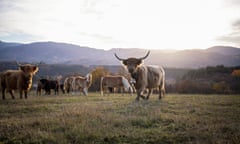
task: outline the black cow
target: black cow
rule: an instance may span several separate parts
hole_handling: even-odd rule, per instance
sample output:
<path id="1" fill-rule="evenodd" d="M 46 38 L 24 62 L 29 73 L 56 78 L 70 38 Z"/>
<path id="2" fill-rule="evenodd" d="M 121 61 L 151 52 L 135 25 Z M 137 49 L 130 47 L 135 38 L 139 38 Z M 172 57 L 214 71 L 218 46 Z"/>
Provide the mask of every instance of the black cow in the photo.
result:
<path id="1" fill-rule="evenodd" d="M 40 81 L 42 84 L 42 88 L 45 90 L 46 94 L 50 95 L 51 94 L 51 90 L 52 88 L 55 92 L 55 95 L 58 94 L 59 90 L 59 82 L 56 80 L 41 79 Z"/>

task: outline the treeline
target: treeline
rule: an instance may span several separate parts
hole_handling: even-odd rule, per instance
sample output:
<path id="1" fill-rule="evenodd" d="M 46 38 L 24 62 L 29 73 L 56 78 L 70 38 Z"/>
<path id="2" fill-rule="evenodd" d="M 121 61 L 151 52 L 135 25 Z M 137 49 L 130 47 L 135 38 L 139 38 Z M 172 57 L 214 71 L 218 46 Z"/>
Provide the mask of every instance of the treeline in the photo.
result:
<path id="1" fill-rule="evenodd" d="M 191 70 L 185 74 L 182 78 L 177 80 L 175 84 L 167 84 L 167 90 L 168 92 L 177 93 L 194 93 L 211 94 L 215 93 L 220 94 L 239 94 L 240 92 L 240 66 L 236 67 L 224 67 L 223 65 L 219 65 L 214 67 L 210 66 L 207 67 L 194 70 Z"/>

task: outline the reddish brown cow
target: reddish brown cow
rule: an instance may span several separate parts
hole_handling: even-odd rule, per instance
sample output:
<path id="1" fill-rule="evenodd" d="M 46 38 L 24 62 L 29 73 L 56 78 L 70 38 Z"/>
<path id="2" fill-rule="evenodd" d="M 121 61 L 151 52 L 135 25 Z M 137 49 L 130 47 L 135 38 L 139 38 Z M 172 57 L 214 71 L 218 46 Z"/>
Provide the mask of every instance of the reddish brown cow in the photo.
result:
<path id="1" fill-rule="evenodd" d="M 2 94 L 2 99 L 5 99 L 5 91 L 9 92 L 14 100 L 15 98 L 15 96 L 13 94 L 13 90 L 19 90 L 20 97 L 22 100 L 23 91 L 25 95 L 25 98 L 27 98 L 27 93 L 30 89 L 32 85 L 32 80 L 33 76 L 38 70 L 38 66 L 36 65 L 26 64 L 22 65 L 18 64 L 19 68 L 19 70 L 7 70 L 3 72 L 2 72 L 0 81 Z"/>

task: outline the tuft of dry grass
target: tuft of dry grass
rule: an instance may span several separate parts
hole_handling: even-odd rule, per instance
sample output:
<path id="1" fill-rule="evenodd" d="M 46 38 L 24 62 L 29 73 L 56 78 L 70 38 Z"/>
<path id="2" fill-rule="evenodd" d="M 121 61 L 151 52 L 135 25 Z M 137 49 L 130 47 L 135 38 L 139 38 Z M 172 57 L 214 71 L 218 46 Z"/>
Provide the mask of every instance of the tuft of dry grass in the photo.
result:
<path id="1" fill-rule="evenodd" d="M 155 94 L 147 101 L 135 102 L 133 97 L 127 95 L 123 96 L 117 94 L 103 97 L 96 93 L 90 93 L 89 96 L 69 96 L 65 95 L 53 96 L 32 96 L 25 100 L 18 99 L 14 100 L 8 99 L 4 101 L 0 99 L 0 143 L 58 143 L 185 143 L 240 143 L 240 96 L 234 95 L 189 95 L 167 94 L 160 102 Z"/>

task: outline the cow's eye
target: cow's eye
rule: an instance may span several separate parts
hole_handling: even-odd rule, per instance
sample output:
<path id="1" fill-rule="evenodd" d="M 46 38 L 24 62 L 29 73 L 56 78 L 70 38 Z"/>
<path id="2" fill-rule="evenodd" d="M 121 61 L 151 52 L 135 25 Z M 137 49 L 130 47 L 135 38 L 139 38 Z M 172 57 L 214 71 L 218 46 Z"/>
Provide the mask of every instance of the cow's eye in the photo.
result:
<path id="1" fill-rule="evenodd" d="M 123 64 L 126 65 L 127 65 L 127 61 L 123 61 Z"/>

